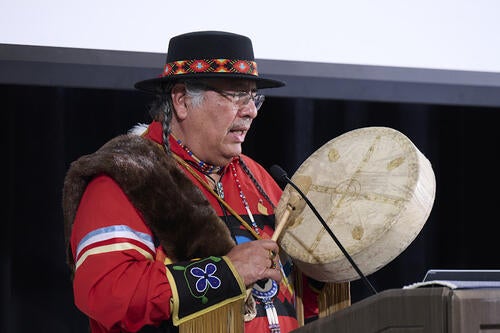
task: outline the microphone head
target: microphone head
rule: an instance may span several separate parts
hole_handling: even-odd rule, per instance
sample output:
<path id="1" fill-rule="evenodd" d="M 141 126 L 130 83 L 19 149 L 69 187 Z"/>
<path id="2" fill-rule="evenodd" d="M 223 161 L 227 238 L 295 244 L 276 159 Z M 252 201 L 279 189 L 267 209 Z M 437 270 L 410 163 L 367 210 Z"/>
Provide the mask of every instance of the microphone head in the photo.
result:
<path id="1" fill-rule="evenodd" d="M 274 180 L 283 188 L 288 182 L 288 178 L 287 174 L 281 167 L 277 165 L 274 165 L 270 167 L 269 171 Z"/>

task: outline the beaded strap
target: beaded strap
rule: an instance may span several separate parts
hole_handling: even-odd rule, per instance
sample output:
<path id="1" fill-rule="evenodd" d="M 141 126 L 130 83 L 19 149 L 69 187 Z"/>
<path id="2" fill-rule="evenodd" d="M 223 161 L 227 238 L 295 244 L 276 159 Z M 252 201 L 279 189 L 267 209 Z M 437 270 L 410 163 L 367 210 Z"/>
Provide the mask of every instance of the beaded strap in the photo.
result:
<path id="1" fill-rule="evenodd" d="M 190 60 L 183 60 L 167 63 L 161 76 L 163 77 L 195 73 L 233 73 L 246 74 L 254 76 L 258 76 L 257 66 L 256 62 L 252 61 L 235 59 L 194 59 Z"/>

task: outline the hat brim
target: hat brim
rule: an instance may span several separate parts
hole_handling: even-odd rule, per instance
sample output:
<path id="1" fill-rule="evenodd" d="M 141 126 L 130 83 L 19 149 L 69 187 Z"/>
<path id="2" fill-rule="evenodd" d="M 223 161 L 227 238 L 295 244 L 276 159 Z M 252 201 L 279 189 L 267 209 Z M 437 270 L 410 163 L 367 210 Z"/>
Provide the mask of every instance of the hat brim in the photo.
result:
<path id="1" fill-rule="evenodd" d="M 139 90 L 156 94 L 160 94 L 165 92 L 165 87 L 169 84 L 180 81 L 192 79 L 216 78 L 235 79 L 242 79 L 255 81 L 257 89 L 276 88 L 285 86 L 285 82 L 277 80 L 266 78 L 242 74 L 212 73 L 201 74 L 197 73 L 191 74 L 189 73 L 176 76 L 162 77 L 144 80 L 135 83 L 134 87 Z"/>

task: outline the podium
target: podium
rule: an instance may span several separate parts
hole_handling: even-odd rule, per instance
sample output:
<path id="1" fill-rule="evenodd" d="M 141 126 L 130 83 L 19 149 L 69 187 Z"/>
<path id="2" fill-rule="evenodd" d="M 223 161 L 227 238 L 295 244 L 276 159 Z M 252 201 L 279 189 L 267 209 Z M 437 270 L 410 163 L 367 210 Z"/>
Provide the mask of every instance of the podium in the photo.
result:
<path id="1" fill-rule="evenodd" d="M 348 333 L 437 333 L 500 333 L 500 289 L 495 288 L 467 289 L 452 289 L 445 287 L 430 286 L 425 288 L 409 289 L 390 289 L 364 299 L 327 317 L 322 318 L 296 329 L 292 333 Z"/>

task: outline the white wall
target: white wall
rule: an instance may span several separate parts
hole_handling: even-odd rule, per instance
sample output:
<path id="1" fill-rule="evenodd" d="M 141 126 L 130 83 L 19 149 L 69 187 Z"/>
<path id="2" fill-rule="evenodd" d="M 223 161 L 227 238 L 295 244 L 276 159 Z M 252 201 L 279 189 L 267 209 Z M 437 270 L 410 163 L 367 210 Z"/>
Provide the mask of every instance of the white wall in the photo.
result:
<path id="1" fill-rule="evenodd" d="M 247 35 L 253 40 L 256 59 L 292 60 L 335 63 L 500 72 L 500 0 L 362 0 L 276 1 L 270 0 L 232 1 L 110 0 L 88 0 L 84 1 L 58 0 L 0 0 L 0 43 L 154 52 L 165 53 L 169 38 L 177 34 L 197 30 L 225 30 Z"/>

